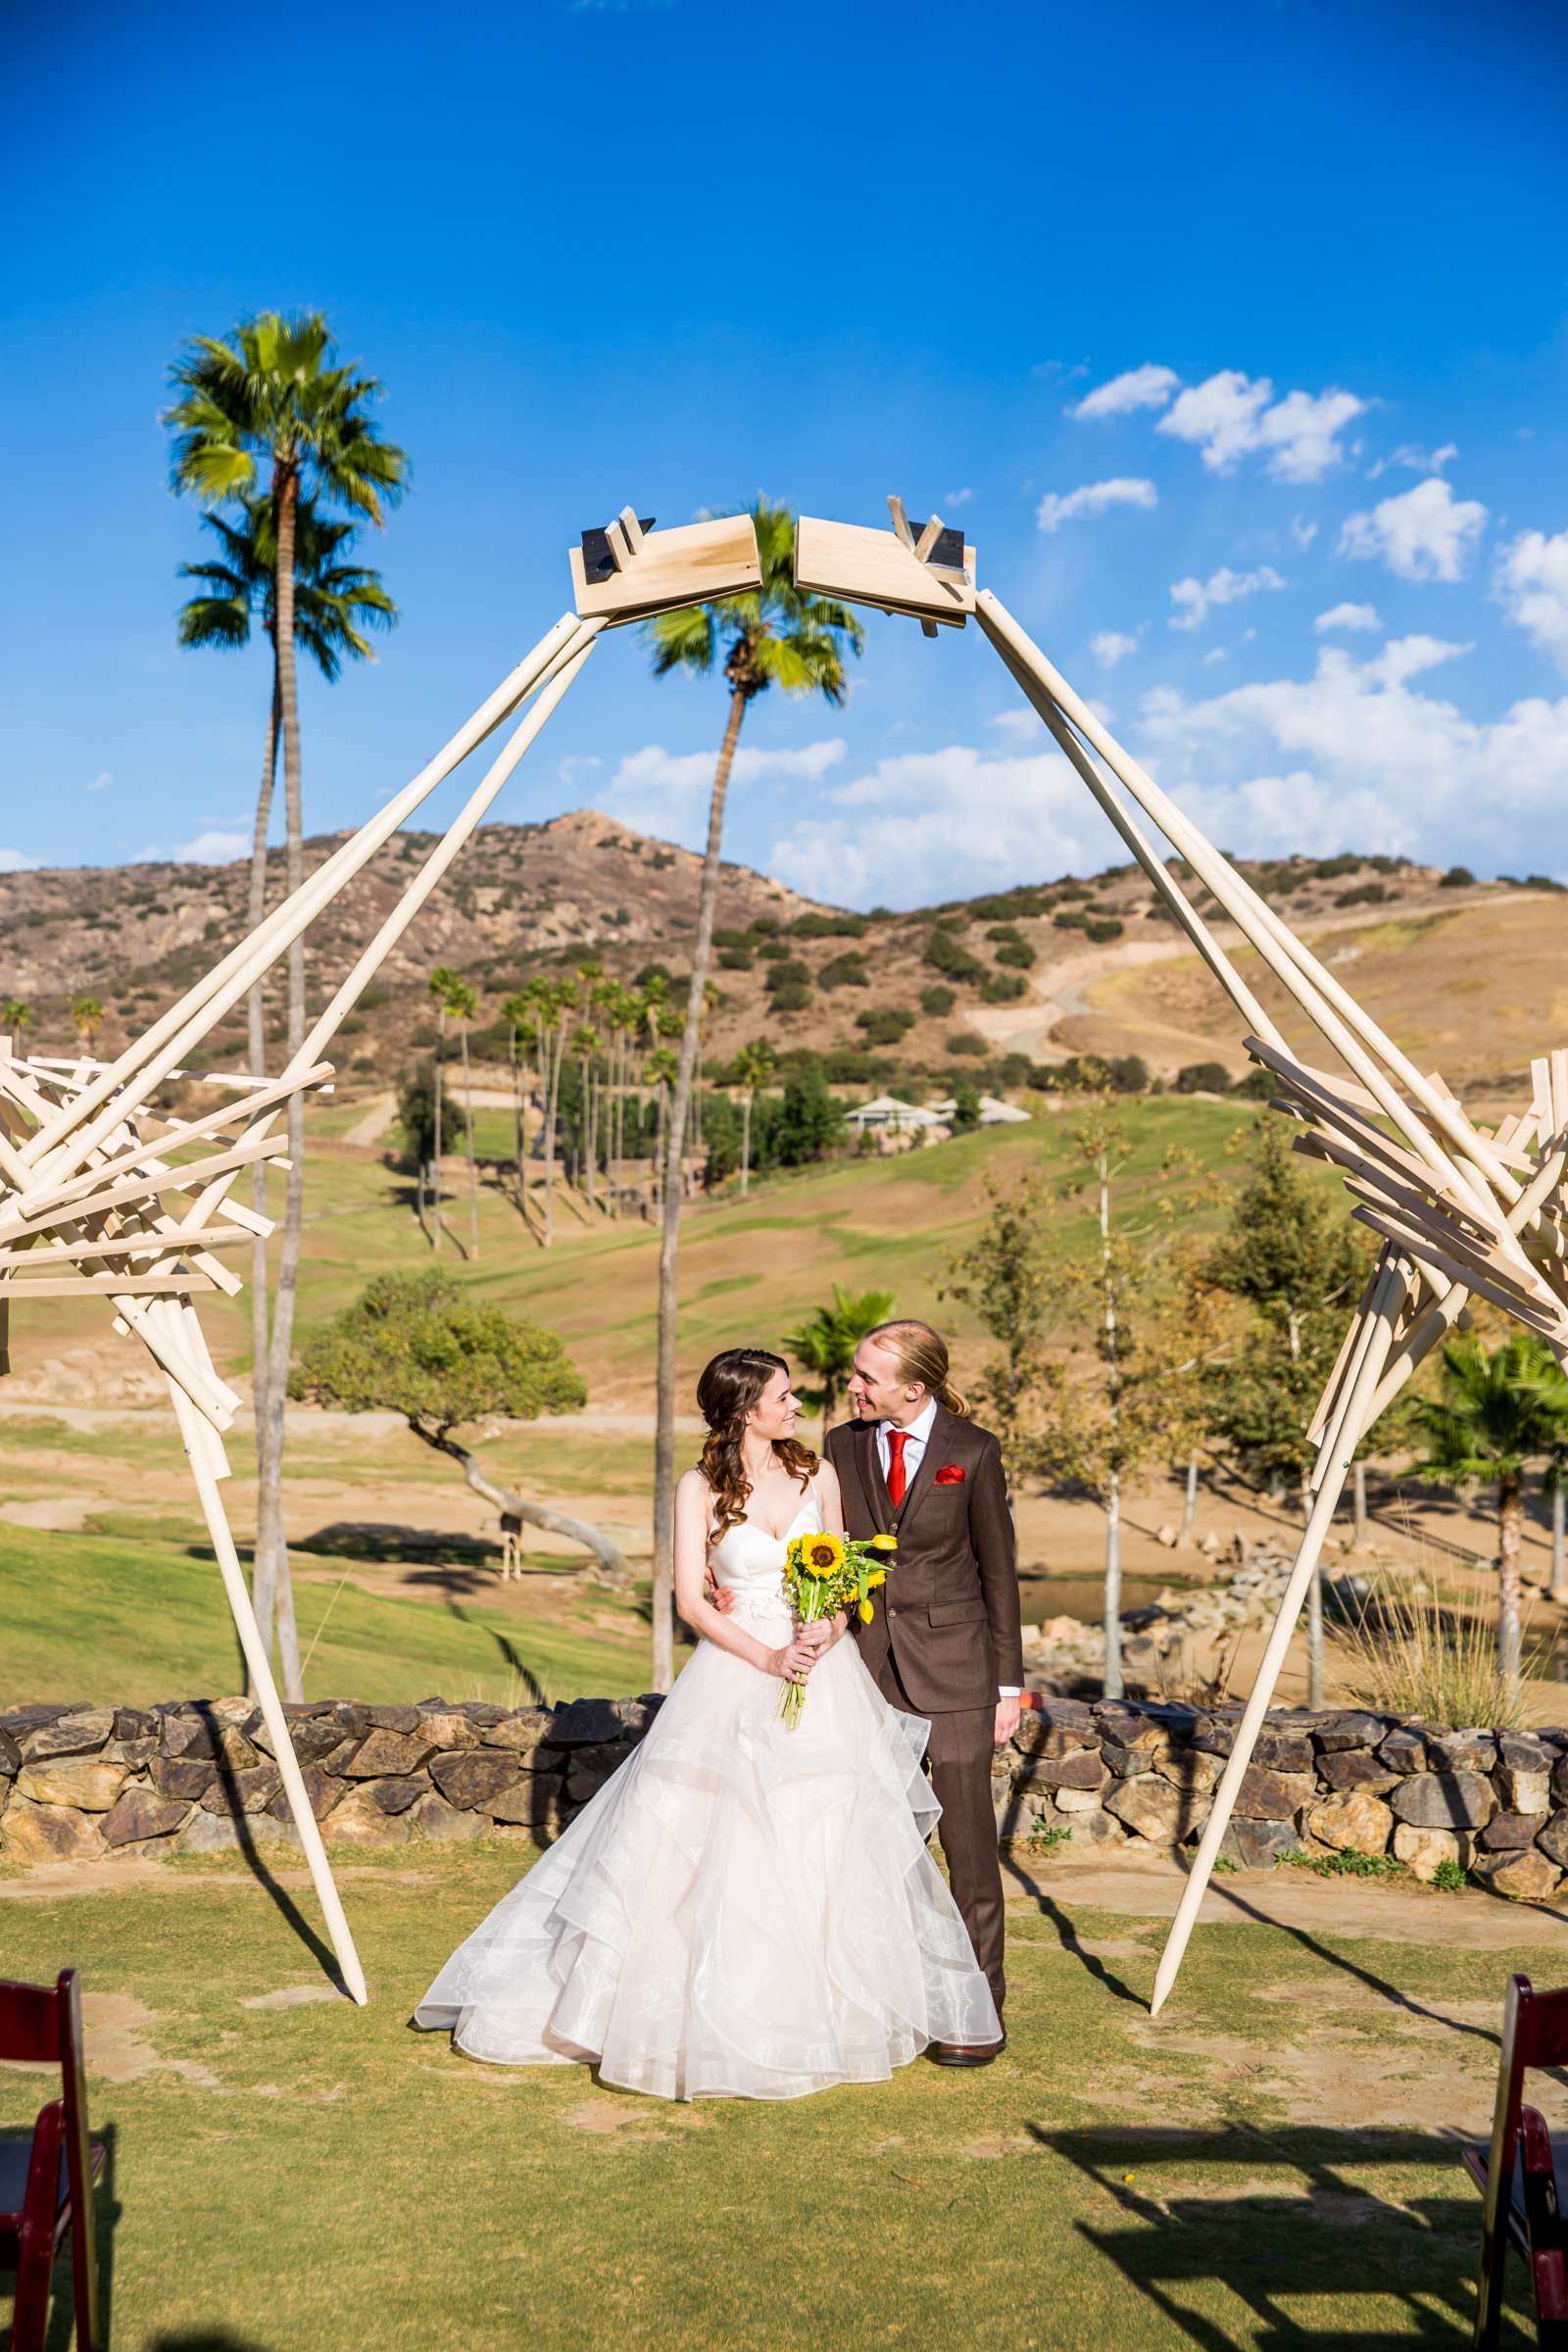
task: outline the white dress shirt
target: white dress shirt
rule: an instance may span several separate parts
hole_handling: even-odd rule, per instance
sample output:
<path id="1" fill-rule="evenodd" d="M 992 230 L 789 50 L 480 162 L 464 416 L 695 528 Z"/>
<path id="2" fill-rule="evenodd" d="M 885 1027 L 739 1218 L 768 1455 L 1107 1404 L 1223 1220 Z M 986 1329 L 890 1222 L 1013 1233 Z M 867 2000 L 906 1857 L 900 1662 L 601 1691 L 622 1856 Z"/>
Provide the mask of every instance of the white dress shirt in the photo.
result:
<path id="1" fill-rule="evenodd" d="M 937 1401 L 933 1396 L 911 1423 L 905 1426 L 903 1433 L 906 1441 L 903 1448 L 906 1494 L 912 1485 L 923 1459 L 937 1414 Z M 884 1420 L 878 1424 L 876 1435 L 879 1461 L 884 1481 L 888 1480 L 891 1464 L 890 1437 L 896 1425 Z M 1019 1687 L 998 1686 L 1000 1699 L 1019 1696 Z"/>

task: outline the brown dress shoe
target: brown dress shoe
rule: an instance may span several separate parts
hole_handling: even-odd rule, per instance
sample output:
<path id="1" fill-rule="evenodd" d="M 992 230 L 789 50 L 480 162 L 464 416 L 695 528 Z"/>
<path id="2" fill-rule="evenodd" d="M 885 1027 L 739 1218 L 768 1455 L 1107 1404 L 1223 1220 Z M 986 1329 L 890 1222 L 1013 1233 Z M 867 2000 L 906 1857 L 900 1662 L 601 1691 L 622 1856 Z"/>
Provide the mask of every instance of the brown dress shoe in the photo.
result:
<path id="1" fill-rule="evenodd" d="M 1007 2047 L 1007 2037 L 1004 2030 L 998 2041 L 981 2044 L 963 2044 L 936 2041 L 929 2045 L 927 2054 L 935 2064 L 953 2067 L 979 2067 L 991 2064 Z"/>

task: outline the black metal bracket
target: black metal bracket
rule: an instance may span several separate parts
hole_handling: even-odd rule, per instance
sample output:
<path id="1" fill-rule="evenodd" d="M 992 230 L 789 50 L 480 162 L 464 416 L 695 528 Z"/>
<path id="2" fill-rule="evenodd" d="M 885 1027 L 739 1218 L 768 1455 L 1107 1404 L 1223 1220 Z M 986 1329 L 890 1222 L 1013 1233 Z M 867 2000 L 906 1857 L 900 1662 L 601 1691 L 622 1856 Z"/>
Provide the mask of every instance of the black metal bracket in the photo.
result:
<path id="1" fill-rule="evenodd" d="M 939 533 L 931 549 L 923 560 L 934 566 L 961 571 L 964 564 L 964 541 L 961 527 L 945 526 Z M 924 521 L 910 520 L 909 527 L 913 544 L 917 546 L 926 525 Z"/>
<path id="2" fill-rule="evenodd" d="M 606 528 L 598 527 L 581 531 L 580 536 L 585 582 L 590 585 L 603 583 L 612 577 L 620 567 Z M 646 533 L 654 527 L 655 517 L 639 517 L 640 528 Z M 961 564 L 961 547 L 958 561 Z"/>

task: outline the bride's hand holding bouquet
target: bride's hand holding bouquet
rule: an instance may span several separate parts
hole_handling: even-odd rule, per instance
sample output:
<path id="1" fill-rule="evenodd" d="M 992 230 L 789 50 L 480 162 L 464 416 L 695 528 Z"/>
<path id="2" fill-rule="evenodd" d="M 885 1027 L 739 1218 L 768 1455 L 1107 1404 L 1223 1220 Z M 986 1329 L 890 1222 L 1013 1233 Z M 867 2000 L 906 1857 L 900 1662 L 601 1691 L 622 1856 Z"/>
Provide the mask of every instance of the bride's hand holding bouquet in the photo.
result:
<path id="1" fill-rule="evenodd" d="M 787 1549 L 784 1582 L 801 1628 L 853 1608 L 862 1623 L 870 1623 L 875 1610 L 870 1594 L 885 1583 L 897 1543 L 894 1537 L 883 1533 L 863 1541 L 819 1530 L 794 1537 Z M 787 1676 L 778 1710 L 779 1719 L 792 1728 L 799 1722 L 806 1700 L 805 1680 Z"/>

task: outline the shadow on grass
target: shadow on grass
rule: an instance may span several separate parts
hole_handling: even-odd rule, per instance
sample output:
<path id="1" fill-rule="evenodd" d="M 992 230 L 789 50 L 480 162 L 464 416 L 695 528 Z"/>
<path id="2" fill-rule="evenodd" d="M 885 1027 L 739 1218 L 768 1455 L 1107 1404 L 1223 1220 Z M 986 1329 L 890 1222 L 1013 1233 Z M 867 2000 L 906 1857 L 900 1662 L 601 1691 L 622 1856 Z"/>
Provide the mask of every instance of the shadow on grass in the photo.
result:
<path id="1" fill-rule="evenodd" d="M 1143 1997 L 1082 1943 L 1071 1916 L 1053 1898 L 1027 1864 L 1012 1854 L 1003 1854 L 1003 1871 L 1029 1893 L 1041 1915 L 1054 1927 L 1063 1950 L 1076 1959 L 1085 1972 L 1120 2001 L 1142 2007 L 1148 2006 Z"/>
<path id="2" fill-rule="evenodd" d="M 288 1927 L 318 1962 L 330 1982 L 348 1998 L 348 1989 L 333 1952 L 270 1869 L 262 1853 L 248 1815 L 242 1810 L 237 1778 L 222 1749 L 222 1725 L 210 1707 L 198 1702 L 195 1711 L 211 1735 L 218 1778 L 227 1803 L 227 1812 L 235 1831 L 237 1850 Z"/>
<path id="3" fill-rule="evenodd" d="M 548 1704 L 543 1686 L 534 1672 L 522 1658 L 510 1637 L 497 1626 L 477 1623 L 449 1592 L 446 1602 L 447 1611 L 463 1625 L 486 1636 L 495 1643 L 503 1663 L 527 1692 L 529 1704 L 537 1706 Z"/>
<path id="4" fill-rule="evenodd" d="M 1396 2345 L 1457 2348 L 1471 2343 L 1481 2207 L 1459 2169 L 1460 2139 L 1404 2132 L 1270 2129 L 1239 2124 L 1204 2130 L 1142 2128 L 1059 2131 L 1029 2125 L 1030 2137 L 1082 2174 L 1109 2220 L 1080 2218 L 1073 2225 L 1085 2246 L 1114 2266 L 1147 2304 L 1200 2351 L 1393 2352 Z M 1403 2306 L 1400 2326 L 1370 2325 L 1352 2309 L 1358 2295 Z M 1226 2286 L 1249 2316 L 1224 2325 L 1211 2316 L 1215 2280 Z M 1534 2328 L 1515 2319 L 1503 2330 L 1506 2345 L 1535 2343 Z M 1398 2188 L 1367 2178 L 1380 2167 L 1405 2175 Z M 1311 2302 L 1335 2304 L 1334 2319 L 1314 2325 Z M 1123 2340 L 1139 2341 L 1135 2321 Z"/>
<path id="5" fill-rule="evenodd" d="M 461 1531 L 424 1531 L 391 1523 L 334 1522 L 291 1543 L 291 1552 L 376 1564 L 391 1563 L 437 1569 L 455 1567 L 467 1571 L 487 1567 L 486 1583 L 496 1582 L 502 1556 L 500 1545 L 491 1540 Z"/>

